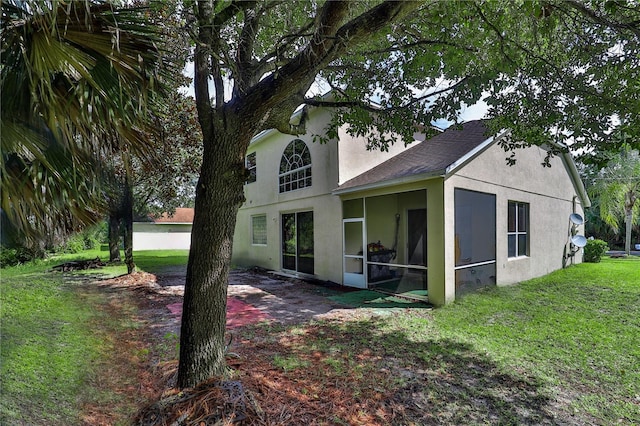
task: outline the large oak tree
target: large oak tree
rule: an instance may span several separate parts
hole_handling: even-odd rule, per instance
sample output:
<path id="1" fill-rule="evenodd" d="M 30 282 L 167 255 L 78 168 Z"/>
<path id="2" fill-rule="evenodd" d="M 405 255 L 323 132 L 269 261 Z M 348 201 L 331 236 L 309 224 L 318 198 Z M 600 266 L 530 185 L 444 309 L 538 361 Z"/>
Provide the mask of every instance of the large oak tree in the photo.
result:
<path id="1" fill-rule="evenodd" d="M 439 118 L 455 121 L 460 109 L 485 97 L 494 128 L 510 127 L 514 137 L 504 145 L 508 151 L 524 144 L 569 140 L 577 147 L 598 147 L 608 143 L 606 130 L 612 126 L 622 127 L 630 134 L 638 134 L 639 9 L 635 2 L 513 1 L 470 2 L 404 1 L 252 1 L 212 0 L 185 3 L 185 11 L 193 13 L 190 23 L 195 42 L 194 72 L 197 110 L 203 137 L 203 162 L 197 187 L 192 242 L 187 272 L 181 333 L 178 386 L 187 387 L 225 371 L 224 349 L 227 284 L 237 210 L 244 201 L 243 186 L 247 176 L 243 160 L 252 136 L 271 127 L 288 134 L 304 133 L 304 122 L 294 126 L 288 120 L 299 105 L 335 108 L 334 120 L 325 135 L 317 135 L 319 140 L 334 134 L 337 125 L 348 122 L 353 133 L 366 134 L 375 125 L 383 136 L 389 130 L 410 140 L 416 125 L 426 125 Z M 334 91 L 330 99 L 313 96 L 309 91 L 315 82 Z M 369 144 L 384 149 L 390 141 L 381 136 Z"/>

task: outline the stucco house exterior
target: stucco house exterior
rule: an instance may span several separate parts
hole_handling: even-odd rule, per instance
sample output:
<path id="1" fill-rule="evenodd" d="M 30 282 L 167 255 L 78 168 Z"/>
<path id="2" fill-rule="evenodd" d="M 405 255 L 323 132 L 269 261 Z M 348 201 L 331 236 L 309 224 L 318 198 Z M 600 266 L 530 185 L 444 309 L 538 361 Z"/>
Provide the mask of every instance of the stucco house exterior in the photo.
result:
<path id="1" fill-rule="evenodd" d="M 154 217 L 150 216 L 146 222 L 133 222 L 133 250 L 155 250 L 178 249 L 189 249 L 191 242 L 191 233 L 194 214 L 194 208 L 177 208 L 174 214 L 171 216 L 165 213 L 158 217 Z"/>
<path id="2" fill-rule="evenodd" d="M 581 262 L 581 255 L 571 243 L 571 236 L 584 230 L 569 221 L 571 213 L 582 215 L 590 203 L 573 161 L 569 154 L 552 157 L 550 168 L 541 165 L 546 155 L 545 149 L 535 146 L 517 151 L 517 165 L 507 166 L 505 152 L 497 143 L 506 133 L 490 136 L 481 120 L 468 122 L 461 128 L 450 129 L 426 141 L 417 141 L 407 147 L 400 143 L 393 145 L 388 152 L 366 150 L 366 139 L 350 137 L 344 128 L 339 130 L 337 137 L 325 144 L 313 143 L 313 135 L 322 132 L 330 118 L 330 110 L 315 109 L 310 112 L 305 136 L 295 137 L 270 130 L 256 136 L 249 147 L 246 160 L 251 176 L 245 187 L 246 200 L 238 214 L 234 240 L 233 263 L 239 265 L 251 265 L 334 282 L 357 288 L 373 288 L 394 292 L 423 292 L 434 305 L 447 304 L 466 292 L 492 285 L 506 285 L 546 274 L 567 264 Z"/>

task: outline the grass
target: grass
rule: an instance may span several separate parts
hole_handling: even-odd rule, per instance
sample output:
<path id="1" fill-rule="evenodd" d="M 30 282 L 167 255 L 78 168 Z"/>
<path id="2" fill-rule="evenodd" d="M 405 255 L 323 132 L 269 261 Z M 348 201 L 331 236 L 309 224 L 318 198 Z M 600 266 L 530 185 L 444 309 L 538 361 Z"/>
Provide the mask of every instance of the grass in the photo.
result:
<path id="1" fill-rule="evenodd" d="M 310 365 L 309 361 L 293 356 L 284 357 L 276 353 L 273 360 L 274 365 L 280 368 L 285 371 L 290 371 L 299 368 L 306 368 Z"/>
<path id="2" fill-rule="evenodd" d="M 157 250 L 155 251 L 138 251 L 134 252 L 134 260 L 138 268 L 149 273 L 155 273 L 169 267 L 186 265 L 188 260 L 189 250 Z"/>
<path id="3" fill-rule="evenodd" d="M 601 264 L 586 264 L 564 270 L 508 288 L 502 288 L 480 294 L 471 295 L 452 306 L 434 312 L 432 322 L 408 317 L 402 328 L 415 328 L 424 333 L 464 344 L 482 354 L 486 354 L 506 371 L 522 371 L 542 381 L 550 392 L 570 400 L 570 408 L 605 423 L 614 423 L 619 421 L 640 422 L 640 302 L 640 258 L 619 260 L 604 259 Z"/>
<path id="4" fill-rule="evenodd" d="M 75 254 L 58 255 L 48 259 L 1 270 L 0 313 L 2 343 L 0 347 L 0 424 L 36 424 L 59 425 L 80 424 L 87 406 L 109 407 L 111 419 L 125 419 L 138 408 L 136 399 L 128 401 L 114 390 L 137 386 L 135 372 L 130 369 L 138 362 L 143 362 L 150 352 L 147 348 L 135 346 L 135 336 L 140 326 L 134 304 L 125 299 L 87 287 L 83 275 L 117 276 L 126 273 L 126 265 L 115 265 L 96 270 L 80 271 L 64 275 L 58 272 L 48 272 L 52 266 L 69 261 L 99 257 L 105 261 L 109 252 L 94 250 Z M 162 252 L 156 260 L 150 253 L 140 252 L 140 265 L 151 268 L 157 265 L 186 263 L 186 254 Z M 117 341 L 113 336 L 126 336 L 127 345 Z M 125 365 L 115 361 L 122 356 Z M 138 252 L 133 256 L 138 262 Z"/>
<path id="5" fill-rule="evenodd" d="M 514 286 L 471 295 L 448 307 L 434 311 L 430 320 L 409 316 L 398 320 L 388 327 L 410 331 L 409 339 L 416 342 L 433 341 L 449 341 L 463 345 L 481 356 L 489 358 L 500 370 L 511 373 L 518 372 L 541 383 L 545 394 L 552 398 L 568 399 L 570 410 L 600 423 L 611 424 L 621 421 L 636 425 L 640 420 L 640 294 L 640 258 L 618 260 L 604 259 L 601 264 L 583 264 Z"/>
<path id="6" fill-rule="evenodd" d="M 0 403 L 0 424 L 11 424 L 19 420 L 35 424 L 63 424 L 65 420 L 77 418 L 76 400 L 86 376 L 91 371 L 91 364 L 99 355 L 99 344 L 91 331 L 81 325 L 91 319 L 92 311 L 88 306 L 79 302 L 74 294 L 62 288 L 61 277 L 44 277 L 39 274 L 31 274 L 29 281 L 2 278 L 2 389 L 3 397 Z"/>

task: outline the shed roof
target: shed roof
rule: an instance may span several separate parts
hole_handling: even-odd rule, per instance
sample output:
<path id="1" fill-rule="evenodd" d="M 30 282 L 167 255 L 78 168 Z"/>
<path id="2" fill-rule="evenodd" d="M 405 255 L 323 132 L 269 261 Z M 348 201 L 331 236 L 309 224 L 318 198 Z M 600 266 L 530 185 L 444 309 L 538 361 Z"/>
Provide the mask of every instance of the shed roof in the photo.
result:
<path id="1" fill-rule="evenodd" d="M 449 167 L 455 164 L 486 142 L 490 142 L 488 130 L 481 119 L 464 123 L 461 128 L 457 127 L 452 127 L 428 140 L 421 142 L 373 168 L 355 177 L 339 186 L 335 191 L 340 192 L 361 187 L 365 187 L 388 181 L 393 181 L 414 176 L 442 175 L 446 173 Z"/>
<path id="2" fill-rule="evenodd" d="M 152 217 L 154 223 L 193 223 L 194 215 L 194 208 L 176 208 L 174 215 L 170 217 L 167 213 L 163 213 L 160 217 Z"/>

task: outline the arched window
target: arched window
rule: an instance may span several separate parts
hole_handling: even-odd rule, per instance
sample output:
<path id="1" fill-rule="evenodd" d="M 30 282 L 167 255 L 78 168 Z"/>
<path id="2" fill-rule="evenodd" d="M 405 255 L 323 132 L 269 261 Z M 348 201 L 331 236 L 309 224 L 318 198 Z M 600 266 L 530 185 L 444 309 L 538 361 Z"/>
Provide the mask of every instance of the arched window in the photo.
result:
<path id="1" fill-rule="evenodd" d="M 284 151 L 280 164 L 279 177 L 279 192 L 281 193 L 299 189 L 311 186 L 312 180 L 311 156 L 307 146 L 304 141 L 297 139 L 289 144 Z"/>

